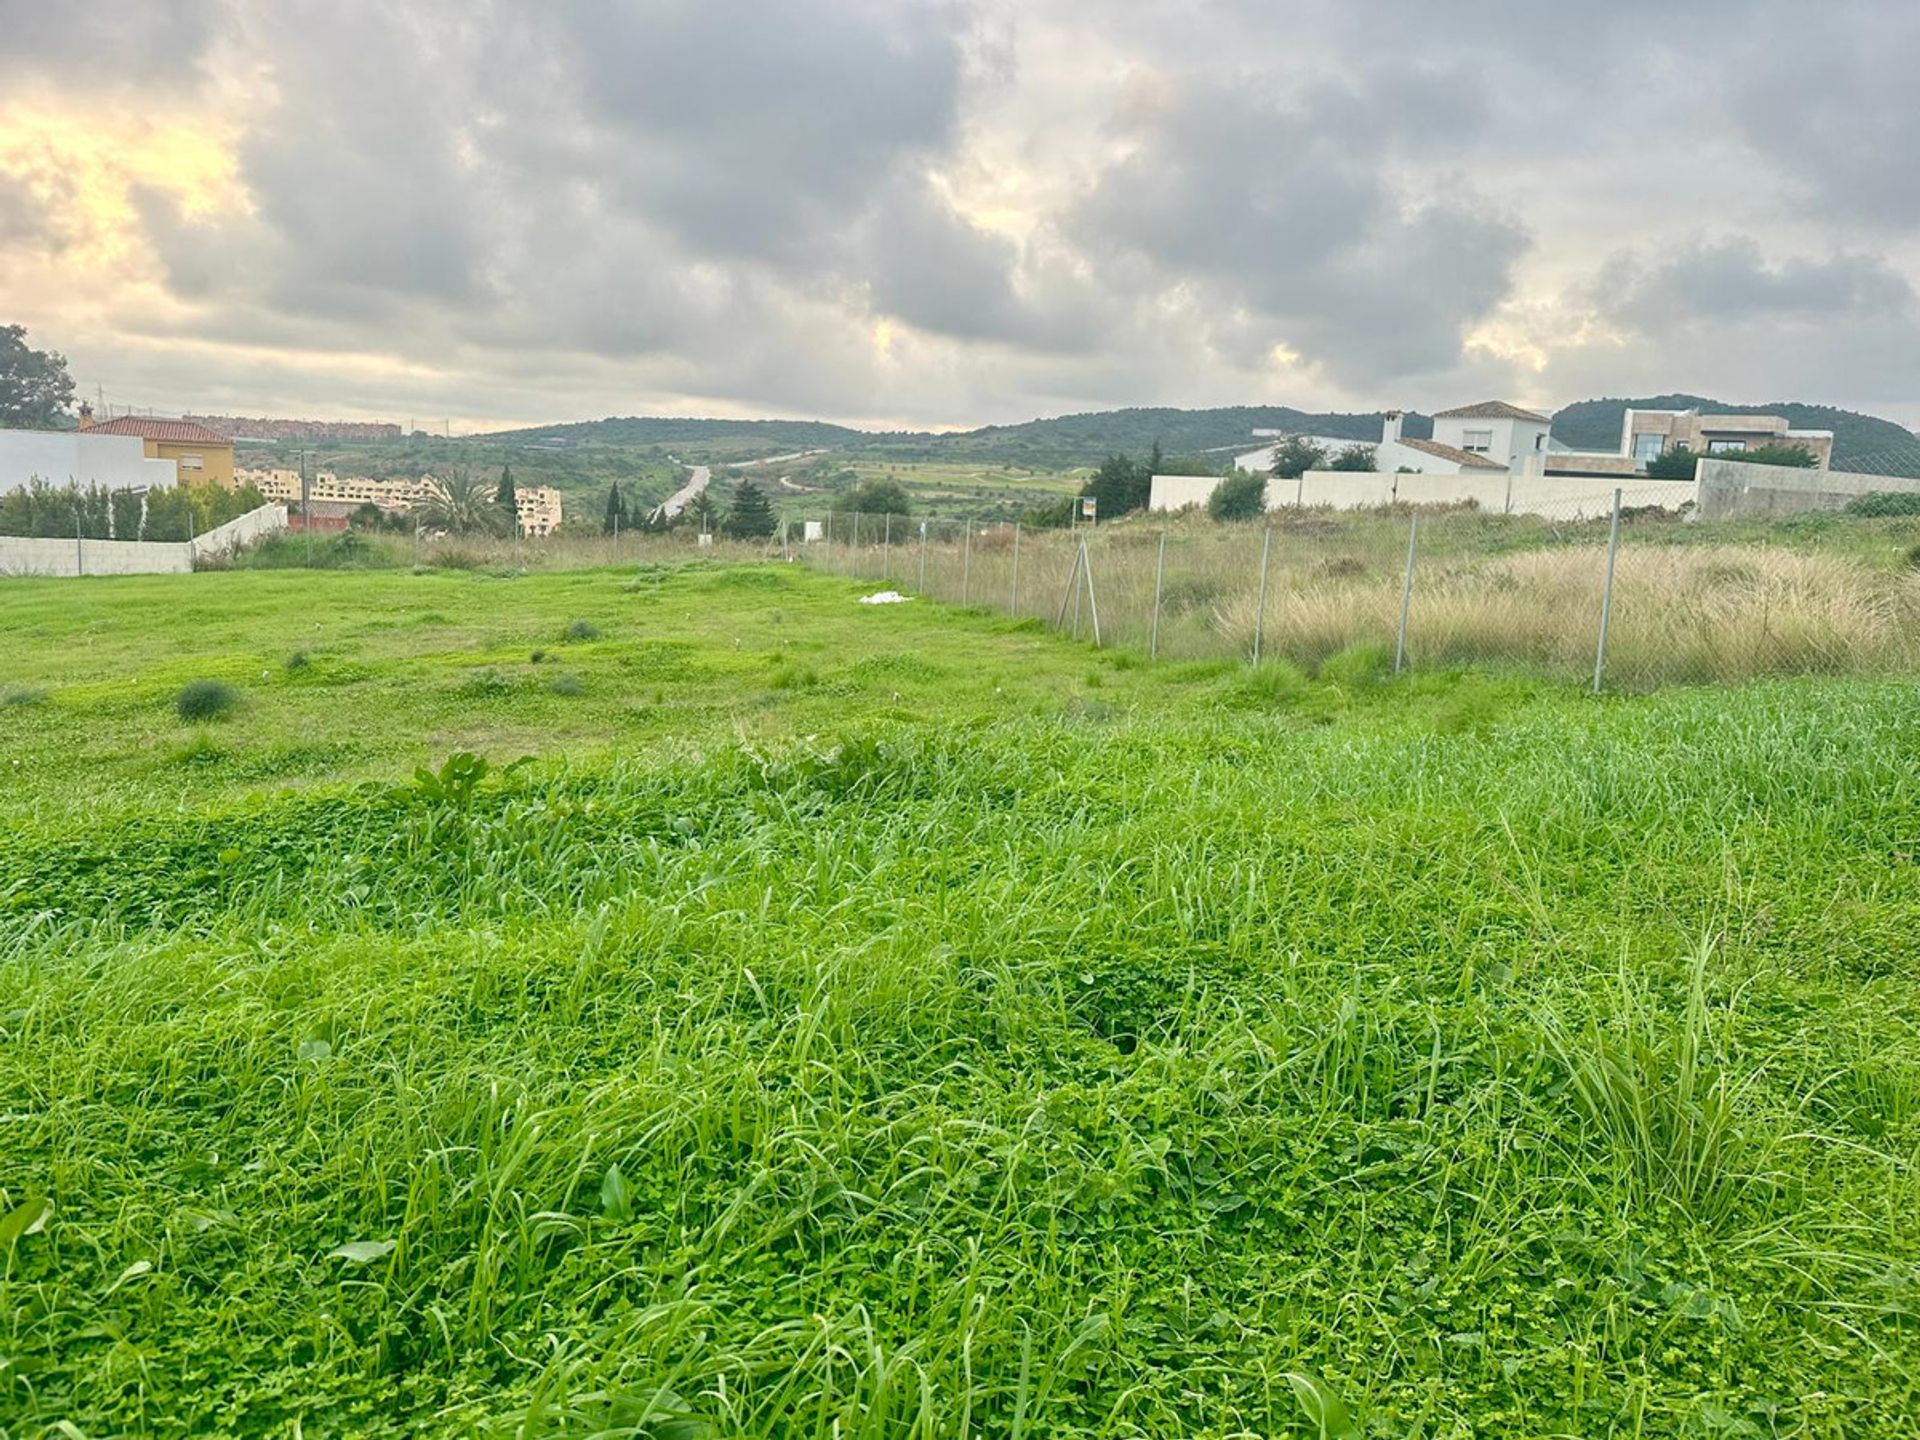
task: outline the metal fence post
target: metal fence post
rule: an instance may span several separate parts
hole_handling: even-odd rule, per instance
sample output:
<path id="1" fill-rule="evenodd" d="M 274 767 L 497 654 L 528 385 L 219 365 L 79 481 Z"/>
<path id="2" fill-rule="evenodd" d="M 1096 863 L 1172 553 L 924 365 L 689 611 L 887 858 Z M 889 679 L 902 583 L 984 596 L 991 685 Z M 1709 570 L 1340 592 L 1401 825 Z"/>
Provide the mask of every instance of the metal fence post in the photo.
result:
<path id="1" fill-rule="evenodd" d="M 1613 586 L 1620 528 L 1622 490 L 1617 488 L 1614 493 L 1596 658 L 1592 690 L 1597 694 L 1601 691 L 1606 658 Z"/>
<path id="2" fill-rule="evenodd" d="M 1405 665 L 1407 633 L 1416 556 L 1419 515 L 1417 511 L 1411 517 L 1408 548 L 1403 586 L 1394 668 L 1395 675 L 1402 673 Z"/>
<path id="3" fill-rule="evenodd" d="M 1159 535 L 1150 641 L 1150 660 L 1157 659 L 1158 637 L 1160 624 L 1166 542 L 1166 535 L 1164 531 Z"/>
<path id="4" fill-rule="evenodd" d="M 963 548 L 963 580 L 961 603 L 962 607 L 968 603 L 970 594 L 970 560 L 973 523 L 970 519 L 965 521 L 966 533 Z"/>
<path id="5" fill-rule="evenodd" d="M 1019 556 L 1020 546 L 1020 523 L 1016 520 L 1013 529 L 1012 563 L 1008 614 L 1013 617 L 1017 612 Z"/>
<path id="6" fill-rule="evenodd" d="M 884 528 L 882 570 L 884 578 L 891 578 L 891 512 L 888 512 L 885 519 Z"/>
<path id="7" fill-rule="evenodd" d="M 1080 553 L 1076 548 L 1074 552 L 1066 589 L 1063 593 L 1055 629 L 1065 629 L 1069 604 L 1077 600 L 1078 596 L 1077 584 L 1079 576 Z M 1075 625 L 1077 634 L 1077 605 L 1075 611 Z"/>
<path id="8" fill-rule="evenodd" d="M 927 547 L 930 522 L 924 518 L 920 523 L 920 535 L 919 580 L 918 589 L 923 598 L 927 592 Z"/>
<path id="9" fill-rule="evenodd" d="M 1270 526 L 1264 530 L 1260 565 L 1252 660 L 1257 666 L 1261 656 L 1272 531 Z"/>
<path id="10" fill-rule="evenodd" d="M 1081 542 L 1081 562 L 1085 580 L 1094 646 L 1100 649 L 1101 643 L 1096 594 L 1091 570 L 1090 555 L 1084 538 Z"/>

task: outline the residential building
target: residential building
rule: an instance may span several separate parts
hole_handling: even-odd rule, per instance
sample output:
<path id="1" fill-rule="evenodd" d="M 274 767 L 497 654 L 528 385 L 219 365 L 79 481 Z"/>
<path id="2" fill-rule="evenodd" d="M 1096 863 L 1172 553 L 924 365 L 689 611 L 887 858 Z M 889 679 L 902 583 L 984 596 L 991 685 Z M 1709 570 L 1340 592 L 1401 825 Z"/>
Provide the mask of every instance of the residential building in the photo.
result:
<path id="1" fill-rule="evenodd" d="M 0 493 L 25 487 L 37 478 L 53 485 L 143 490 L 171 487 L 177 481 L 174 461 L 150 458 L 139 437 L 93 432 L 0 429 Z"/>
<path id="2" fill-rule="evenodd" d="M 532 537 L 550 536 L 560 528 L 563 518 L 563 507 L 560 493 L 552 487 L 546 486 L 516 487 L 516 496 L 520 534 Z"/>
<path id="3" fill-rule="evenodd" d="M 94 423 L 90 406 L 83 404 L 80 411 L 80 433 L 87 435 L 136 437 L 143 445 L 147 458 L 173 461 L 179 483 L 214 483 L 230 489 L 235 487 L 234 441 L 227 436 L 191 421 L 130 416 Z"/>
<path id="4" fill-rule="evenodd" d="M 1620 454 L 1630 457 L 1640 469 L 1665 450 L 1685 447 L 1697 455 L 1736 458 L 1746 450 L 1772 444 L 1793 445 L 1812 453 L 1818 470 L 1830 469 L 1834 435 L 1830 430 L 1793 429 L 1784 417 L 1773 415 L 1731 414 L 1702 414 L 1697 410 L 1643 410 L 1630 408 L 1624 413 Z"/>
<path id="5" fill-rule="evenodd" d="M 384 480 L 360 476 L 341 477 L 334 472 L 321 470 L 309 477 L 308 498 L 313 503 L 345 503 L 352 507 L 370 503 L 390 514 L 406 513 L 425 498 L 426 486 L 424 481 L 397 479 Z M 269 499 L 287 502 L 299 502 L 302 492 L 300 472 L 292 469 L 247 469 L 237 472 L 239 483 L 253 485 Z"/>
<path id="6" fill-rule="evenodd" d="M 1458 412 L 1441 412 L 1457 417 L 1443 433 L 1441 414 L 1434 416 L 1435 438 L 1430 440 L 1410 439 L 1402 435 L 1403 413 L 1389 410 L 1384 418 L 1382 440 L 1375 450 L 1375 471 L 1381 473 L 1458 474 L 1470 472 L 1506 472 L 1509 468 L 1504 449 L 1510 445 L 1513 422 L 1488 421 L 1471 423 Z M 1470 436 L 1478 448 L 1470 450 L 1461 442 Z M 1454 437 L 1451 441 L 1440 438 L 1444 433 Z M 1503 453 L 1494 453 L 1497 445 Z"/>
<path id="7" fill-rule="evenodd" d="M 1434 413 L 1432 443 L 1496 462 L 1500 468 L 1515 474 L 1542 473 L 1551 427 L 1551 418 L 1503 401 L 1486 401 Z"/>
<path id="8" fill-rule="evenodd" d="M 1331 457 L 1352 444 L 1359 443 L 1350 438 L 1309 435 L 1290 435 L 1285 432 L 1266 430 L 1254 430 L 1253 438 L 1274 437 L 1272 442 L 1263 447 L 1235 456 L 1235 466 L 1244 473 L 1265 473 L 1271 471 L 1279 445 L 1293 439 L 1301 439 L 1317 447 Z"/>

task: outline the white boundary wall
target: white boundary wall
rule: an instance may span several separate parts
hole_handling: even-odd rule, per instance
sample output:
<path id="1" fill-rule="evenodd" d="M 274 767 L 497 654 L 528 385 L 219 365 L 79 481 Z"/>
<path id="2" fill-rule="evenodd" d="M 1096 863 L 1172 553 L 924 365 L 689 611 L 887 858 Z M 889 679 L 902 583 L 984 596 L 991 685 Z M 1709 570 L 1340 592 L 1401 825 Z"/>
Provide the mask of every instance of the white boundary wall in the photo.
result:
<path id="1" fill-rule="evenodd" d="M 1458 504 L 1472 502 L 1488 513 L 1536 514 L 1559 519 L 1597 518 L 1611 514 L 1614 489 L 1622 489 L 1624 506 L 1655 506 L 1676 511 L 1699 501 L 1699 484 L 1689 481 L 1514 475 L 1503 472 L 1463 472 L 1455 475 L 1314 471 L 1294 480 L 1270 479 L 1265 490 L 1268 510 L 1298 506 L 1361 509 L 1395 504 Z M 1149 510 L 1169 511 L 1202 504 L 1221 482 L 1218 477 L 1154 476 L 1150 495 Z"/>
<path id="2" fill-rule="evenodd" d="M 149 542 L 0 536 L 0 576 L 33 576 L 70 578 L 78 576 L 189 573 L 199 557 L 230 554 L 240 546 L 285 529 L 288 515 L 284 506 L 268 504 L 188 542 Z"/>

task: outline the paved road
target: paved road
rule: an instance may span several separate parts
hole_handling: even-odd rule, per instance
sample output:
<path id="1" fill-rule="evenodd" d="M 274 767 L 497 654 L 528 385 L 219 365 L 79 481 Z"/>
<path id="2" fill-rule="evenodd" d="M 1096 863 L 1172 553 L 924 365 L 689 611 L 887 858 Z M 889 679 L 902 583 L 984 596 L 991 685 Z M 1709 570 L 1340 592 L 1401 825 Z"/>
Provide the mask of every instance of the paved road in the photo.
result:
<path id="1" fill-rule="evenodd" d="M 689 482 L 660 505 L 654 513 L 654 517 L 667 520 L 675 519 L 692 503 L 695 498 L 707 489 L 711 474 L 710 466 L 693 466 Z"/>

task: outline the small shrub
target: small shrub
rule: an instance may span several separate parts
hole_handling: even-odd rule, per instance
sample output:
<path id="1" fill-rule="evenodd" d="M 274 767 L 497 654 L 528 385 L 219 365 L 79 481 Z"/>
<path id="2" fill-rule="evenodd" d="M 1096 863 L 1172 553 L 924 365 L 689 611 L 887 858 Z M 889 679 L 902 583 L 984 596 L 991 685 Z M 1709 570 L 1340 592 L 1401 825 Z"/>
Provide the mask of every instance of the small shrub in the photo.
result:
<path id="1" fill-rule="evenodd" d="M 1866 518 L 1887 518 L 1920 516 L 1920 492 L 1890 492 L 1876 491 L 1854 498 L 1844 509 L 1848 515 Z"/>
<path id="2" fill-rule="evenodd" d="M 548 688 L 554 695 L 566 697 L 580 697 L 586 694 L 587 688 L 583 680 L 576 675 L 566 674 L 553 677 Z"/>
<path id="3" fill-rule="evenodd" d="M 1235 686 L 1236 696 L 1249 703 L 1259 705 L 1282 705 L 1292 702 L 1305 693 L 1308 687 L 1307 676 L 1287 660 L 1264 660 L 1245 671 Z"/>
<path id="4" fill-rule="evenodd" d="M 491 668 L 486 668 L 469 673 L 461 682 L 457 689 L 461 695 L 476 698 L 499 698 L 512 694 L 518 688 L 515 680 Z"/>
<path id="5" fill-rule="evenodd" d="M 0 708 L 25 708 L 45 703 L 48 694 L 44 690 L 27 687 L 11 687 L 0 691 Z"/>
<path id="6" fill-rule="evenodd" d="M 201 768 L 219 764 L 226 758 L 226 752 L 206 730 L 200 730 L 186 743 L 174 749 L 168 758 L 176 765 L 191 768 Z"/>
<path id="7" fill-rule="evenodd" d="M 539 665 L 545 662 L 549 657 L 544 649 L 535 648 L 531 653 L 530 658 L 530 663 L 534 665 Z"/>
<path id="8" fill-rule="evenodd" d="M 1392 651 L 1382 643 L 1360 642 L 1349 646 L 1324 660 L 1320 668 L 1320 678 L 1324 681 L 1351 689 L 1370 687 L 1386 677 L 1391 670 L 1393 659 Z"/>
<path id="9" fill-rule="evenodd" d="M 602 632 L 593 622 L 583 619 L 576 619 L 568 624 L 564 632 L 564 639 L 571 642 L 594 640 L 600 638 Z"/>
<path id="10" fill-rule="evenodd" d="M 176 695 L 173 705 L 180 720 L 190 723 L 200 723 L 223 718 L 239 707 L 241 696 L 239 690 L 227 682 L 215 679 L 200 679 L 188 683 Z"/>
<path id="11" fill-rule="evenodd" d="M 817 687 L 820 682 L 817 672 L 809 666 L 796 666 L 784 661 L 775 666 L 769 677 L 770 686 L 777 690 L 805 690 Z"/>
<path id="12" fill-rule="evenodd" d="M 1225 480 L 1212 492 L 1207 501 L 1207 512 L 1212 519 L 1222 522 L 1239 521 L 1257 517 L 1264 512 L 1267 477 L 1256 472 L 1236 475 Z"/>
<path id="13" fill-rule="evenodd" d="M 310 656 L 302 649 L 290 655 L 285 662 L 285 669 L 290 672 L 296 672 L 303 671 L 309 668 L 311 664 Z"/>
<path id="14" fill-rule="evenodd" d="M 429 553 L 433 568 L 449 570 L 472 571 L 480 569 L 484 563 L 484 557 L 474 551 L 459 546 L 439 546 Z"/>

